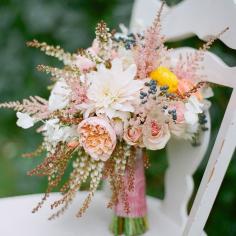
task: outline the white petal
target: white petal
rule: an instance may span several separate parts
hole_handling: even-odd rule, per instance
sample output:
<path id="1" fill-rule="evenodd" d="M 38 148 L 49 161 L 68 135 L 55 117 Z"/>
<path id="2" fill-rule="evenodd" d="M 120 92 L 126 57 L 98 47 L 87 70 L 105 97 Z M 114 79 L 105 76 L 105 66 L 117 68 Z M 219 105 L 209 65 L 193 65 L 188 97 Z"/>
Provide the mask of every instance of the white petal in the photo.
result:
<path id="1" fill-rule="evenodd" d="M 134 112 L 134 107 L 130 104 L 128 103 L 124 104 L 126 103 L 122 104 L 117 104 L 113 106 L 114 108 L 121 111 L 130 112 Z"/>
<path id="2" fill-rule="evenodd" d="M 211 87 L 205 87 L 207 88 L 203 88 L 201 92 L 204 98 L 206 99 L 214 96 L 214 93 Z"/>
<path id="3" fill-rule="evenodd" d="M 18 119 L 16 123 L 17 125 L 18 126 L 24 129 L 27 129 L 34 126 L 34 119 L 27 114 L 25 113 L 17 112 L 16 115 Z"/>
<path id="4" fill-rule="evenodd" d="M 122 72 L 122 60 L 117 58 L 113 60 L 112 63 L 112 69 L 113 71 Z"/>
<path id="5" fill-rule="evenodd" d="M 185 119 L 188 124 L 193 125 L 197 123 L 198 121 L 198 115 L 195 113 L 188 111 L 187 110 L 184 114 Z"/>
<path id="6" fill-rule="evenodd" d="M 135 76 L 137 72 L 137 66 L 134 64 L 132 64 L 132 65 L 128 67 L 128 68 L 124 73 L 125 77 L 132 78 L 132 80 Z"/>
<path id="7" fill-rule="evenodd" d="M 51 92 L 51 94 L 49 98 L 49 111 L 53 112 L 54 111 L 60 109 L 62 109 L 68 105 L 69 101 L 69 96 L 71 92 L 71 91 L 68 86 L 65 82 L 64 79 L 60 79 L 55 85 Z"/>

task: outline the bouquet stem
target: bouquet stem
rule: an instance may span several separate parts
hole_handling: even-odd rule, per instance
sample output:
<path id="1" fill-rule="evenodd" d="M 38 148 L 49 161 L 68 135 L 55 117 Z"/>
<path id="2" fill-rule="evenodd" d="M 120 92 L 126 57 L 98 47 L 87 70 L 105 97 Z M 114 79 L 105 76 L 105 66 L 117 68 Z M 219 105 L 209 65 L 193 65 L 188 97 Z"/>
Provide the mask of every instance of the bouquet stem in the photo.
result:
<path id="1" fill-rule="evenodd" d="M 115 207 L 115 211 L 110 228 L 114 235 L 116 236 L 124 234 L 126 236 L 136 236 L 144 234 L 148 229 L 147 211 L 146 200 L 146 196 L 145 189 L 146 191 L 145 182 L 144 167 L 143 156 L 143 152 L 140 150 L 138 150 L 136 160 L 134 172 L 134 185 L 132 191 L 127 191 L 127 196 L 128 204 L 130 209 L 129 213 L 124 210 L 122 202 L 121 196 L 118 196 L 118 202 Z M 129 170 L 128 168 L 124 176 L 124 180 L 127 190 L 128 188 L 128 182 Z"/>
<path id="2" fill-rule="evenodd" d="M 116 236 L 124 234 L 126 236 L 136 236 L 144 234 L 147 231 L 148 227 L 148 223 L 147 216 L 137 218 L 125 217 L 120 217 L 116 215 L 114 215 L 113 218 L 112 223 L 110 228 L 114 235 L 115 236 Z"/>

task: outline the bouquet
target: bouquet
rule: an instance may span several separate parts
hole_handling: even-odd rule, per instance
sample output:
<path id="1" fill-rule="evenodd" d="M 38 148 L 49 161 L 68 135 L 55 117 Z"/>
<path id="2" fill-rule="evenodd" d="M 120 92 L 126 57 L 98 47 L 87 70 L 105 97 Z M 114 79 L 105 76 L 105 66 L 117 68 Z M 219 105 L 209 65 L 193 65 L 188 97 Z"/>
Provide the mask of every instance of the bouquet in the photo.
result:
<path id="1" fill-rule="evenodd" d="M 9 108 L 16 111 L 17 121 L 17 126 L 27 129 L 37 125 L 37 130 L 43 137 L 42 143 L 36 151 L 25 155 L 25 157 L 33 157 L 43 152 L 46 156 L 42 163 L 29 172 L 29 175 L 46 176 L 48 180 L 48 185 L 45 195 L 33 210 L 34 213 L 41 207 L 53 190 L 59 186 L 62 197 L 53 203 L 50 208 L 57 210 L 48 219 L 53 219 L 61 215 L 68 207 L 84 183 L 89 183 L 89 193 L 76 214 L 79 218 L 84 214 L 103 179 L 108 179 L 112 192 L 108 207 L 114 209 L 115 215 L 111 228 L 115 236 L 124 232 L 127 235 L 135 235 L 144 233 L 147 229 L 144 169 L 148 164 L 147 158 L 144 154 L 146 149 L 153 150 L 163 149 L 172 137 L 187 139 L 195 145 L 199 144 L 199 133 L 206 130 L 206 118 L 205 113 L 210 103 L 206 100 L 211 92 L 209 85 L 205 82 L 199 72 L 204 53 L 217 37 L 212 38 L 199 50 L 191 54 L 180 57 L 177 62 L 173 63 L 170 50 L 164 45 L 165 39 L 161 33 L 160 10 L 152 25 L 143 32 L 135 33 L 130 33 L 123 27 L 121 32 L 110 31 L 105 22 L 98 23 L 95 32 L 96 36 L 91 47 L 87 49 L 80 49 L 74 54 L 66 52 L 58 46 L 54 47 L 34 40 L 27 43 L 28 46 L 38 48 L 49 56 L 53 56 L 63 62 L 63 68 L 56 68 L 45 65 L 38 65 L 37 70 L 50 74 L 53 84 L 48 101 L 38 96 L 32 96 L 22 101 L 9 102 L 0 104 L 0 108 Z M 61 183 L 66 170 L 72 164 L 70 175 L 65 183 Z"/>

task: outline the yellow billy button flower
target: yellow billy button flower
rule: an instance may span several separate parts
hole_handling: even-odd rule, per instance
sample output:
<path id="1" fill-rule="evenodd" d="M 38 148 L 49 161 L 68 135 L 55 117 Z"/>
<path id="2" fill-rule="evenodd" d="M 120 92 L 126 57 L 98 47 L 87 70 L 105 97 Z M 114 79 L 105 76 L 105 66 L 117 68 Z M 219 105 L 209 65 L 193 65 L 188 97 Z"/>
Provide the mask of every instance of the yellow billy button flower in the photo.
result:
<path id="1" fill-rule="evenodd" d="M 160 86 L 167 86 L 169 87 L 168 91 L 169 93 L 173 93 L 177 91 L 178 87 L 178 80 L 176 75 L 167 68 L 162 66 L 160 66 L 155 70 L 150 73 L 150 75 L 151 79 L 157 81 Z"/>

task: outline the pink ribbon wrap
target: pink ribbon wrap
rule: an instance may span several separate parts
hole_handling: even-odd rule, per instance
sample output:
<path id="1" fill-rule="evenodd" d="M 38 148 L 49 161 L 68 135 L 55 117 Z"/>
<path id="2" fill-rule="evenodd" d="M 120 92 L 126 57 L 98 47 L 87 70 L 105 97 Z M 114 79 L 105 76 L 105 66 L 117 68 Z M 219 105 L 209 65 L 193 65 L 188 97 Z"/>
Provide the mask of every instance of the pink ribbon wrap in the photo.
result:
<path id="1" fill-rule="evenodd" d="M 122 200 L 118 201 L 118 203 L 115 207 L 115 212 L 117 216 L 122 217 L 128 217 L 137 218 L 147 216 L 146 192 L 146 187 L 144 171 L 144 166 L 143 159 L 142 157 L 143 153 L 140 149 L 137 152 L 137 157 L 135 165 L 134 186 L 134 187 L 133 191 L 128 191 L 128 171 L 126 171 L 126 173 L 124 177 L 125 185 L 127 190 L 128 200 L 130 211 L 128 214 L 125 212 L 124 207 Z M 119 197 L 118 195 L 119 199 L 121 199 L 120 195 Z"/>

